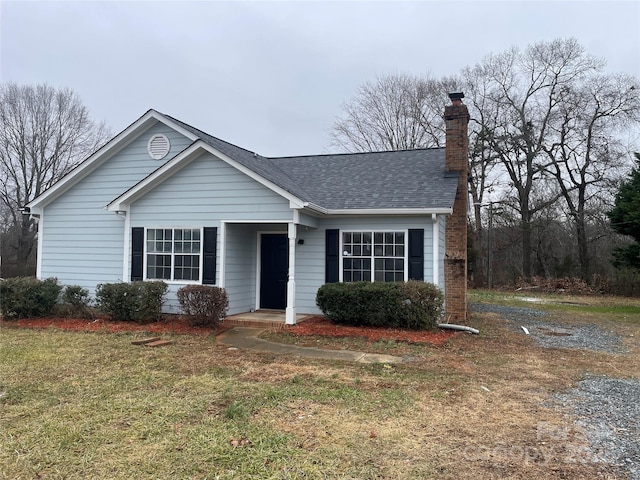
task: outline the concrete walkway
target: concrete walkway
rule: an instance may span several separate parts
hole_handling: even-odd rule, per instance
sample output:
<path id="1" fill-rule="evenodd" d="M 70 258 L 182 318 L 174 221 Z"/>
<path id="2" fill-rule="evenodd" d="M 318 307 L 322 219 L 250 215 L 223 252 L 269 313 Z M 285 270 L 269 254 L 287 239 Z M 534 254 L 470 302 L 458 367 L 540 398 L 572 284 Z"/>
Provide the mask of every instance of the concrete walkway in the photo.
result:
<path id="1" fill-rule="evenodd" d="M 242 327 L 234 327 L 220 334 L 216 339 L 222 344 L 241 349 L 249 349 L 266 352 L 280 354 L 288 354 L 308 358 L 312 358 L 349 361 L 360 363 L 378 363 L 397 364 L 405 361 L 404 357 L 344 350 L 332 350 L 309 347 L 303 347 L 272 342 L 258 338 L 258 337 L 265 329 Z"/>

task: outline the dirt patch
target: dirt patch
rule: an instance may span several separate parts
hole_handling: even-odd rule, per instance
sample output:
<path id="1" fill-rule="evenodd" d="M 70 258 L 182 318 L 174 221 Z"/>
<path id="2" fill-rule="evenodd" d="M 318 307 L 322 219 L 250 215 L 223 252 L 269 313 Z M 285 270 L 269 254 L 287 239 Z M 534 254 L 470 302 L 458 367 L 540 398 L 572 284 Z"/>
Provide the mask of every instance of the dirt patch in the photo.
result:
<path id="1" fill-rule="evenodd" d="M 295 325 L 285 327 L 284 331 L 297 336 L 318 336 L 340 338 L 345 338 L 350 337 L 361 338 L 371 342 L 387 340 L 403 341 L 413 343 L 430 344 L 436 346 L 443 346 L 456 332 L 438 330 L 428 331 L 418 331 L 402 329 L 346 326 L 336 324 L 321 316 L 316 316 Z"/>

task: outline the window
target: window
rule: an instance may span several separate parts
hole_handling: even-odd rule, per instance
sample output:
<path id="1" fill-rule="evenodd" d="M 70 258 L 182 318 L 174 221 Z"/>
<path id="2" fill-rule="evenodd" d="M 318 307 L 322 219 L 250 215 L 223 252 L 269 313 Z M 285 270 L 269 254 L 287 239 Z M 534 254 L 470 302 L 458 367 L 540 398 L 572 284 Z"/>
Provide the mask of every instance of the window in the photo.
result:
<path id="1" fill-rule="evenodd" d="M 388 282 L 405 280 L 405 256 L 406 252 L 405 243 L 405 232 L 342 232 L 342 281 L 346 282 L 365 281 L 383 281 Z"/>
<path id="2" fill-rule="evenodd" d="M 200 281 L 201 233 L 200 229 L 146 229 L 146 279 L 152 279 L 178 281 Z"/>

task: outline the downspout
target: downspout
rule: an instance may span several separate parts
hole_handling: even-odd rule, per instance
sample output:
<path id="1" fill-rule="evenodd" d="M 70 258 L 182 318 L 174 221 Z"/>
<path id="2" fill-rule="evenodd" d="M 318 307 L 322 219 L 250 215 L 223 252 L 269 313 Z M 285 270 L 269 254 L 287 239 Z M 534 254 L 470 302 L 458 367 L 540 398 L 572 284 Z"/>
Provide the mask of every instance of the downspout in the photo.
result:
<path id="1" fill-rule="evenodd" d="M 479 334 L 479 330 L 476 329 L 471 327 L 467 326 L 452 324 L 444 324 L 440 323 L 436 325 L 442 329 L 446 329 L 460 331 L 464 331 L 475 334 Z"/>
<path id="2" fill-rule="evenodd" d="M 432 239 L 433 247 L 432 245 L 433 255 L 433 284 L 440 287 L 439 282 L 439 220 L 437 214 L 432 214 Z"/>
<path id="3" fill-rule="evenodd" d="M 124 234 L 123 259 L 122 282 L 127 282 L 131 281 L 129 273 L 129 260 L 131 257 L 130 247 L 131 239 L 130 237 L 131 233 L 131 222 L 129 212 L 125 211 L 124 214 Z M 120 214 L 120 212 L 116 212 L 116 214 Z"/>

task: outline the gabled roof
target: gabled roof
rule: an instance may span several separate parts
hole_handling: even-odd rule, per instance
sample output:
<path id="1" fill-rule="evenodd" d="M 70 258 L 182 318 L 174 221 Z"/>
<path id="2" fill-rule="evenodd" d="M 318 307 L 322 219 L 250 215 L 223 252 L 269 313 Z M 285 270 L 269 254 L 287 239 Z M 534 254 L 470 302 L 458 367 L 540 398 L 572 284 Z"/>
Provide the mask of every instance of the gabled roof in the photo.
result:
<path id="1" fill-rule="evenodd" d="M 330 211 L 350 210 L 419 209 L 439 211 L 452 209 L 457 185 L 458 174 L 445 174 L 445 148 L 420 149 L 395 151 L 286 157 L 265 157 L 214 137 L 172 117 L 168 117 L 218 151 L 223 153 L 298 198 Z"/>
<path id="2" fill-rule="evenodd" d="M 66 175 L 52 186 L 26 205 L 34 213 L 39 213 L 42 208 L 81 180 L 97 168 L 109 158 L 127 145 L 137 137 L 139 133 L 146 130 L 159 122 L 169 125 L 170 124 L 167 117 L 154 110 L 150 109 L 134 122 L 99 149 L 80 163 Z M 198 137 L 178 124 L 170 126 L 194 142 Z"/>
<path id="3" fill-rule="evenodd" d="M 418 213 L 451 213 L 457 187 L 457 174 L 445 174 L 445 148 L 362 153 L 282 157 L 265 157 L 212 136 L 181 121 L 150 109 L 135 122 L 87 159 L 51 188 L 27 205 L 36 212 L 87 175 L 154 123 L 161 122 L 183 134 L 194 142 L 179 154 L 115 199 L 107 206 L 111 210 L 119 210 L 122 204 L 133 201 L 173 174 L 194 158 L 198 151 L 208 151 L 289 200 L 294 205 L 304 206 L 322 213 Z"/>
<path id="4" fill-rule="evenodd" d="M 270 160 L 284 171 L 309 194 L 307 200 L 328 209 L 447 209 L 452 207 L 457 186 L 457 175 L 451 176 L 445 174 L 444 163 L 445 153 L 443 148 L 382 152 L 275 158 Z"/>

